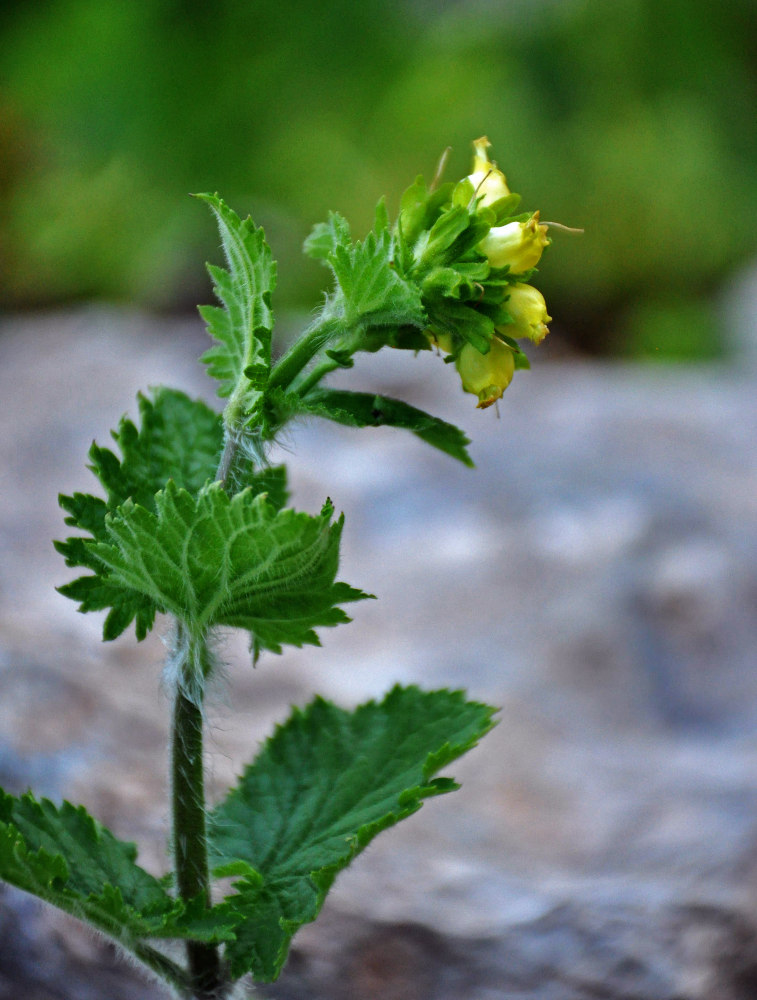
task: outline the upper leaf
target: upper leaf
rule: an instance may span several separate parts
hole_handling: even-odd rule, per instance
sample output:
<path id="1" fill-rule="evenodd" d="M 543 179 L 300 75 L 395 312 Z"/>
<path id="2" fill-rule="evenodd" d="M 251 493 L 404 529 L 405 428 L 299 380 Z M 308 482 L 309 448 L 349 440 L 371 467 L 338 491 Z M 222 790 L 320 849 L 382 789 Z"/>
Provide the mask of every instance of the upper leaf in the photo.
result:
<path id="1" fill-rule="evenodd" d="M 465 700 L 463 692 L 424 692 L 415 687 L 395 687 L 380 703 L 371 701 L 350 712 L 318 698 L 304 711 L 295 709 L 289 720 L 274 733 L 236 787 L 210 816 L 211 862 L 217 876 L 237 875 L 237 895 L 228 898 L 225 905 L 243 916 L 226 951 L 235 978 L 251 970 L 258 979 L 270 981 L 278 976 L 296 928 L 315 918 L 335 877 L 378 833 L 417 811 L 425 799 L 457 788 L 451 779 L 433 777 L 439 770 L 471 748 L 492 726 L 493 708 Z"/>
<path id="2" fill-rule="evenodd" d="M 223 429 L 219 415 L 204 403 L 176 390 L 160 387 L 152 392 L 152 398 L 138 394 L 140 422 L 139 430 L 128 417 L 123 417 L 112 435 L 121 452 L 120 460 L 111 450 L 93 444 L 88 455 L 93 463 L 90 467 L 107 491 L 107 507 L 112 510 L 130 498 L 135 502 L 153 509 L 155 495 L 170 478 L 189 491 L 194 493 L 215 476 L 223 444 Z"/>
<path id="3" fill-rule="evenodd" d="M 329 260 L 344 298 L 345 319 L 348 325 L 369 325 L 376 326 L 399 325 L 425 326 L 426 319 L 420 292 L 416 284 L 402 278 L 392 263 L 392 243 L 390 234 L 384 230 L 378 235 L 372 231 L 363 242 L 347 247 L 341 244 L 336 247 Z"/>
<path id="4" fill-rule="evenodd" d="M 111 609 L 104 625 L 104 638 L 117 638 L 135 618 L 137 639 L 143 639 L 152 626 L 158 606 L 146 594 L 125 589 L 109 580 L 102 563 L 95 554 L 93 542 L 107 542 L 106 515 L 130 500 L 149 511 L 155 511 L 155 496 L 169 480 L 193 494 L 214 477 L 222 447 L 223 431 L 220 416 L 200 401 L 194 401 L 179 391 L 161 388 L 154 391 L 151 398 L 139 395 L 140 428 L 124 416 L 113 435 L 122 456 L 94 443 L 90 450 L 91 468 L 105 489 L 107 499 L 81 493 L 58 498 L 67 513 L 66 523 L 86 533 L 89 537 L 72 537 L 54 544 L 69 566 L 84 567 L 94 572 L 60 588 L 61 593 L 79 602 L 81 611 Z M 241 470 L 237 477 L 255 493 L 266 492 L 269 500 L 278 510 L 286 501 L 286 481 L 283 467 L 258 470 Z"/>
<path id="5" fill-rule="evenodd" d="M 474 465 L 466 447 L 470 442 L 466 435 L 457 427 L 399 400 L 379 395 L 323 388 L 313 390 L 296 404 L 300 412 L 321 416 L 339 423 L 357 427 L 374 426 L 394 426 L 410 430 L 422 440 L 469 466 Z"/>
<path id="6" fill-rule="evenodd" d="M 316 224 L 304 244 L 304 252 L 311 258 L 327 262 L 331 256 L 339 246 L 349 247 L 351 243 L 351 234 L 349 224 L 345 218 L 338 213 L 330 212 L 326 222 Z"/>
<path id="7" fill-rule="evenodd" d="M 139 939 L 147 937 L 192 937 L 211 942 L 231 939 L 235 916 L 219 910 L 217 919 L 202 921 L 194 906 L 188 908 L 168 894 L 157 879 L 136 864 L 136 846 L 118 840 L 81 808 L 64 802 L 60 809 L 47 799 L 36 801 L 30 793 L 16 799 L 0 790 L 0 879 L 5 881 L 89 922 L 130 949 Z"/>
<path id="8" fill-rule="evenodd" d="M 209 205 L 216 218 L 229 270 L 209 265 L 208 270 L 214 282 L 214 291 L 224 307 L 204 306 L 199 311 L 216 343 L 204 354 L 203 359 L 208 365 L 209 374 L 220 381 L 219 395 L 232 397 L 228 408 L 229 422 L 235 422 L 240 416 L 248 420 L 254 417 L 270 371 L 273 322 L 271 298 L 276 282 L 276 267 L 262 229 L 255 226 L 250 217 L 242 221 L 217 195 L 199 194 L 199 198 Z"/>
<path id="9" fill-rule="evenodd" d="M 208 484 L 195 496 L 169 482 L 155 498 L 155 512 L 128 501 L 105 520 L 107 540 L 93 545 L 92 553 L 107 570 L 107 584 L 147 598 L 157 609 L 175 614 L 195 636 L 216 625 L 238 626 L 252 632 L 255 657 L 263 648 L 280 653 L 282 644 L 319 644 L 313 627 L 350 621 L 337 604 L 368 596 L 343 583 L 335 583 L 342 519 L 331 524 L 333 509 L 328 503 L 318 517 L 286 509 L 277 512 L 266 496 L 248 489 L 229 498 L 220 483 Z"/>

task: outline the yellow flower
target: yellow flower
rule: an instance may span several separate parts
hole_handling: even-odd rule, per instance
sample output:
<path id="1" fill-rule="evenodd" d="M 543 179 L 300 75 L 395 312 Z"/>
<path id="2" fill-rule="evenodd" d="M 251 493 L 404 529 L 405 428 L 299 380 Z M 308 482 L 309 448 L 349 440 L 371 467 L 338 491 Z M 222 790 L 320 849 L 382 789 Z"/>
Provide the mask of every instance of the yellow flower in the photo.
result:
<path id="1" fill-rule="evenodd" d="M 479 400 L 477 408 L 485 408 L 491 405 L 501 397 L 512 379 L 515 367 L 513 350 L 495 337 L 491 340 L 490 351 L 486 354 L 482 354 L 468 342 L 464 345 L 456 361 L 456 366 L 460 375 L 464 391 L 477 395 Z"/>
<path id="2" fill-rule="evenodd" d="M 543 296 L 539 290 L 532 286 L 524 283 L 518 283 L 509 287 L 509 297 L 505 303 L 505 307 L 514 321 L 501 327 L 501 331 L 514 338 L 527 338 L 538 344 L 542 342 L 549 331 L 547 324 L 552 320 L 547 311 L 546 303 Z"/>
<path id="3" fill-rule="evenodd" d="M 525 222 L 514 221 L 503 226 L 492 228 L 478 246 L 478 250 L 487 257 L 492 267 L 500 267 L 509 266 L 512 273 L 520 274 L 536 266 L 549 239 L 547 235 L 547 226 L 539 223 L 539 212 L 537 211 Z"/>
<path id="4" fill-rule="evenodd" d="M 505 175 L 489 160 L 487 151 L 491 144 L 485 135 L 473 142 L 475 152 L 473 164 L 473 171 L 468 177 L 474 188 L 481 205 L 487 206 L 510 194 Z"/>

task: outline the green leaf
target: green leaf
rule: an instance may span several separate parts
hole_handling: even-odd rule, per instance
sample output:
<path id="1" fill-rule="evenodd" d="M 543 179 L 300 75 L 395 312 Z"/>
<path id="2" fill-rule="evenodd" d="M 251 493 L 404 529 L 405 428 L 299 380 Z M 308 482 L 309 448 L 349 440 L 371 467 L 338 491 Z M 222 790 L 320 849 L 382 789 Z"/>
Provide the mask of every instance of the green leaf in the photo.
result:
<path id="1" fill-rule="evenodd" d="M 126 417 L 122 418 L 116 431 L 111 434 L 121 453 L 120 459 L 110 450 L 93 444 L 90 450 L 91 468 L 107 491 L 107 507 L 111 510 L 129 499 L 148 507 L 154 507 L 154 496 L 170 478 L 190 492 L 195 492 L 209 480 L 214 478 L 223 446 L 223 429 L 219 415 L 203 402 L 191 399 L 180 391 L 160 387 L 152 392 L 152 398 L 138 394 L 140 429 Z"/>
<path id="2" fill-rule="evenodd" d="M 295 709 L 289 720 L 275 732 L 234 789 L 209 817 L 211 861 L 217 876 L 237 874 L 236 892 L 225 903 L 243 917 L 236 929 L 236 940 L 225 949 L 235 978 L 249 971 L 260 980 L 271 981 L 279 975 L 295 930 L 316 917 L 335 877 L 378 833 L 417 811 L 425 799 L 458 788 L 452 779 L 433 777 L 439 770 L 471 748 L 493 726 L 493 708 L 465 700 L 463 693 L 446 691 L 424 692 L 415 687 L 396 687 L 380 702 L 369 702 L 349 712 L 319 698 L 303 711 Z"/>
<path id="3" fill-rule="evenodd" d="M 339 246 L 349 247 L 351 243 L 350 227 L 346 219 L 338 213 L 330 212 L 327 222 L 316 224 L 304 244 L 304 252 L 311 258 L 327 262 L 331 256 Z"/>
<path id="4" fill-rule="evenodd" d="M 429 306 L 429 318 L 432 328 L 441 332 L 457 333 L 482 353 L 488 352 L 491 339 L 494 332 L 494 322 L 482 312 L 465 303 L 447 297 L 434 299 Z"/>
<path id="5" fill-rule="evenodd" d="M 0 789 L 0 879 L 36 896 L 90 923 L 131 950 L 140 939 L 190 936 L 209 942 L 232 939 L 236 915 L 221 910 L 210 920 L 203 900 L 193 901 L 188 907 L 168 894 L 157 879 L 136 864 L 136 846 L 119 840 L 81 808 L 64 801 L 60 809 L 47 799 L 37 802 L 30 793 L 16 799 Z"/>
<path id="6" fill-rule="evenodd" d="M 171 482 L 156 496 L 155 513 L 129 501 L 106 518 L 107 541 L 94 545 L 93 552 L 108 572 L 107 583 L 130 594 L 144 595 L 158 610 L 173 613 L 195 636 L 216 625 L 237 626 L 251 631 L 255 658 L 263 648 L 279 653 L 283 644 L 320 644 L 313 628 L 350 621 L 337 605 L 369 596 L 342 583 L 335 583 L 343 518 L 331 524 L 333 509 L 328 503 L 318 517 L 288 509 L 277 511 L 264 495 L 249 489 L 230 497 L 219 483 L 211 483 L 194 496 Z"/>
<path id="7" fill-rule="evenodd" d="M 385 199 L 383 196 L 377 204 L 374 216 L 374 224 L 373 231 L 378 236 L 390 228 L 390 223 Z"/>
<path id="8" fill-rule="evenodd" d="M 470 466 L 474 465 L 465 447 L 470 443 L 466 435 L 457 427 L 399 400 L 379 395 L 323 388 L 316 388 L 309 393 L 299 403 L 299 411 L 323 417 L 344 425 L 357 427 L 374 426 L 391 426 L 408 429 L 425 442 Z"/>
<path id="9" fill-rule="evenodd" d="M 392 264 L 392 243 L 390 234 L 386 230 L 378 236 L 372 231 L 363 242 L 349 247 L 338 245 L 329 260 L 343 297 L 345 320 L 348 326 L 376 326 L 409 325 L 424 327 L 426 320 L 419 290 L 415 283 L 404 280 Z"/>
<path id="10" fill-rule="evenodd" d="M 220 381 L 219 395 L 231 398 L 227 410 L 227 422 L 235 422 L 242 415 L 247 423 L 254 420 L 270 370 L 273 321 L 271 298 L 276 282 L 276 267 L 262 229 L 255 226 L 250 217 L 242 221 L 217 195 L 199 194 L 199 198 L 209 205 L 216 218 L 229 270 L 208 265 L 208 270 L 214 282 L 214 291 L 224 307 L 204 306 L 199 311 L 207 325 L 209 334 L 217 342 L 202 356 L 210 375 Z"/>
<path id="11" fill-rule="evenodd" d="M 428 188 L 423 178 L 420 174 L 411 186 L 403 193 L 400 204 L 399 226 L 405 241 L 412 246 L 424 230 L 429 230 L 437 219 L 444 205 L 451 199 L 454 188 L 452 183 L 444 183 L 433 191 Z"/>
<path id="12" fill-rule="evenodd" d="M 144 594 L 124 589 L 108 579 L 101 560 L 95 554 L 94 543 L 107 542 L 106 515 L 130 500 L 150 511 L 155 512 L 155 496 L 169 480 L 193 494 L 215 476 L 223 440 L 223 431 L 220 416 L 200 401 L 192 400 L 180 391 L 158 388 L 151 397 L 139 396 L 140 425 L 139 429 L 125 416 L 112 434 L 121 452 L 120 458 L 110 450 L 93 443 L 90 450 L 91 468 L 105 489 L 108 500 L 82 493 L 59 497 L 59 503 L 69 513 L 65 523 L 87 533 L 88 537 L 72 537 L 53 543 L 69 565 L 91 569 L 95 575 L 81 577 L 58 589 L 61 594 L 79 602 L 81 612 L 111 609 L 104 623 L 104 639 L 115 639 L 135 620 L 137 639 L 142 640 L 153 626 L 158 605 Z M 283 466 L 254 471 L 250 465 L 245 469 L 235 468 L 235 480 L 256 494 L 266 492 L 269 501 L 279 510 L 287 501 L 286 474 Z"/>

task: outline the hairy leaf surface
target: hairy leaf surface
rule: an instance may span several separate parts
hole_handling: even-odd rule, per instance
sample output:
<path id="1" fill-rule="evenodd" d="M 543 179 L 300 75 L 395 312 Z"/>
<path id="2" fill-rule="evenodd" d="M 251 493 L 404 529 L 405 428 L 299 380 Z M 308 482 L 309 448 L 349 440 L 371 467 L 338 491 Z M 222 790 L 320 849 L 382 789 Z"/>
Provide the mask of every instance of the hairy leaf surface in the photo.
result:
<path id="1" fill-rule="evenodd" d="M 221 417 L 201 401 L 191 399 L 179 391 L 159 387 L 150 397 L 138 396 L 140 427 L 125 416 L 112 435 L 120 450 L 120 457 L 109 449 L 93 444 L 90 450 L 91 469 L 104 487 L 106 499 L 82 493 L 59 497 L 59 502 L 68 514 L 66 523 L 87 534 L 56 542 L 55 547 L 65 557 L 67 565 L 86 568 L 95 574 L 81 577 L 60 588 L 60 593 L 77 601 L 84 612 L 110 609 L 104 625 L 104 639 L 115 639 L 135 620 L 137 639 L 143 639 L 154 623 L 156 611 L 163 608 L 144 592 L 126 588 L 109 579 L 102 562 L 95 554 L 95 543 L 107 542 L 106 516 L 130 501 L 151 512 L 155 511 L 157 494 L 171 480 L 192 495 L 215 476 L 223 441 Z M 269 501 L 279 510 L 287 499 L 285 468 L 281 466 L 252 471 L 251 467 L 235 469 L 236 478 L 256 494 L 265 492 Z"/>
<path id="2" fill-rule="evenodd" d="M 343 216 L 335 212 L 330 212 L 326 222 L 316 224 L 304 244 L 304 251 L 310 257 L 327 263 L 329 259 L 339 246 L 347 247 L 351 246 L 351 234 L 349 224 Z"/>
<path id="3" fill-rule="evenodd" d="M 230 497 L 219 483 L 211 483 L 194 496 L 171 482 L 155 498 L 155 513 L 129 501 L 105 519 L 107 541 L 94 545 L 93 554 L 108 571 L 107 583 L 147 597 L 158 609 L 174 614 L 196 635 L 216 625 L 238 626 L 252 632 L 255 657 L 263 648 L 280 653 L 282 644 L 320 644 L 313 628 L 350 621 L 338 605 L 367 596 L 343 583 L 335 583 L 343 519 L 332 524 L 333 508 L 328 503 L 318 517 L 288 509 L 276 511 L 264 495 L 249 489 Z"/>
<path id="4" fill-rule="evenodd" d="M 338 245 L 329 260 L 344 298 L 345 318 L 348 325 L 359 324 L 379 326 L 398 325 L 425 326 L 426 319 L 420 292 L 416 284 L 402 278 L 391 262 L 391 236 L 385 231 L 378 235 L 372 231 L 364 241 L 349 247 Z"/>
<path id="5" fill-rule="evenodd" d="M 301 412 L 317 415 L 345 425 L 358 427 L 375 426 L 391 426 L 408 429 L 422 440 L 469 466 L 474 465 L 466 448 L 470 442 L 466 435 L 457 427 L 399 400 L 379 395 L 341 390 L 318 388 L 307 394 L 298 405 Z"/>
<path id="6" fill-rule="evenodd" d="M 221 909 L 209 920 L 202 899 L 188 907 L 168 894 L 157 879 L 136 864 L 136 846 L 119 840 L 84 811 L 66 802 L 59 808 L 45 798 L 37 802 L 30 793 L 16 799 L 0 790 L 0 879 L 5 881 L 89 922 L 130 949 L 142 938 L 192 937 L 210 942 L 232 939 L 236 916 Z"/>
<path id="7" fill-rule="evenodd" d="M 208 270 L 214 282 L 214 291 L 223 306 L 203 306 L 199 311 L 207 325 L 209 334 L 216 342 L 203 356 L 211 376 L 219 380 L 219 396 L 232 397 L 230 405 L 236 407 L 251 421 L 257 412 L 270 371 L 273 322 L 271 298 L 276 282 L 276 266 L 262 229 L 256 226 L 250 218 L 242 220 L 216 195 L 202 194 L 197 196 L 209 205 L 217 221 L 228 269 L 208 265 Z"/>
<path id="8" fill-rule="evenodd" d="M 417 811 L 425 799 L 457 788 L 452 779 L 433 777 L 439 770 L 471 748 L 492 726 L 493 708 L 465 700 L 462 691 L 424 692 L 415 687 L 395 687 L 380 703 L 371 701 L 350 712 L 318 698 L 304 710 L 298 710 L 274 733 L 236 787 L 210 816 L 211 857 L 216 876 L 236 876 L 237 895 L 229 897 L 226 904 L 244 917 L 226 951 L 235 978 L 249 971 L 263 981 L 277 978 L 296 928 L 315 918 L 335 877 L 378 833 Z"/>

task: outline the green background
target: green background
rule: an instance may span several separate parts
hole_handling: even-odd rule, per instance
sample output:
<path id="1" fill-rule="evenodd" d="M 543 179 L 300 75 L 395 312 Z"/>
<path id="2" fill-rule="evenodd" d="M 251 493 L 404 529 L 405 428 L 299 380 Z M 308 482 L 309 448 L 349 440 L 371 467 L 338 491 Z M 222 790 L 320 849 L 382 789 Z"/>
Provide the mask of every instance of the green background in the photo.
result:
<path id="1" fill-rule="evenodd" d="M 558 341 L 591 352 L 679 358 L 717 356 L 728 342 L 715 307 L 724 282 L 757 253 L 757 10 L 754 0 L 512 0 L 506 3 L 361 0 L 180 3 L 173 0 L 55 0 L 43 4 L 9 3 L 0 15 L 0 309 L 15 310 L 97 299 L 162 310 L 185 310 L 210 297 L 202 262 L 217 257 L 217 237 L 207 210 L 187 196 L 192 191 L 219 191 L 233 207 L 263 223 L 280 265 L 278 309 L 311 309 L 322 288 L 322 271 L 301 255 L 301 241 L 330 208 L 346 214 L 357 233 L 369 227 L 375 201 L 386 193 L 391 213 L 418 171 L 430 178 L 442 149 L 451 144 L 450 178 L 468 173 L 471 140 L 486 132 L 510 184 L 545 219 L 586 228 L 584 237 L 557 233 L 540 274 Z"/>

